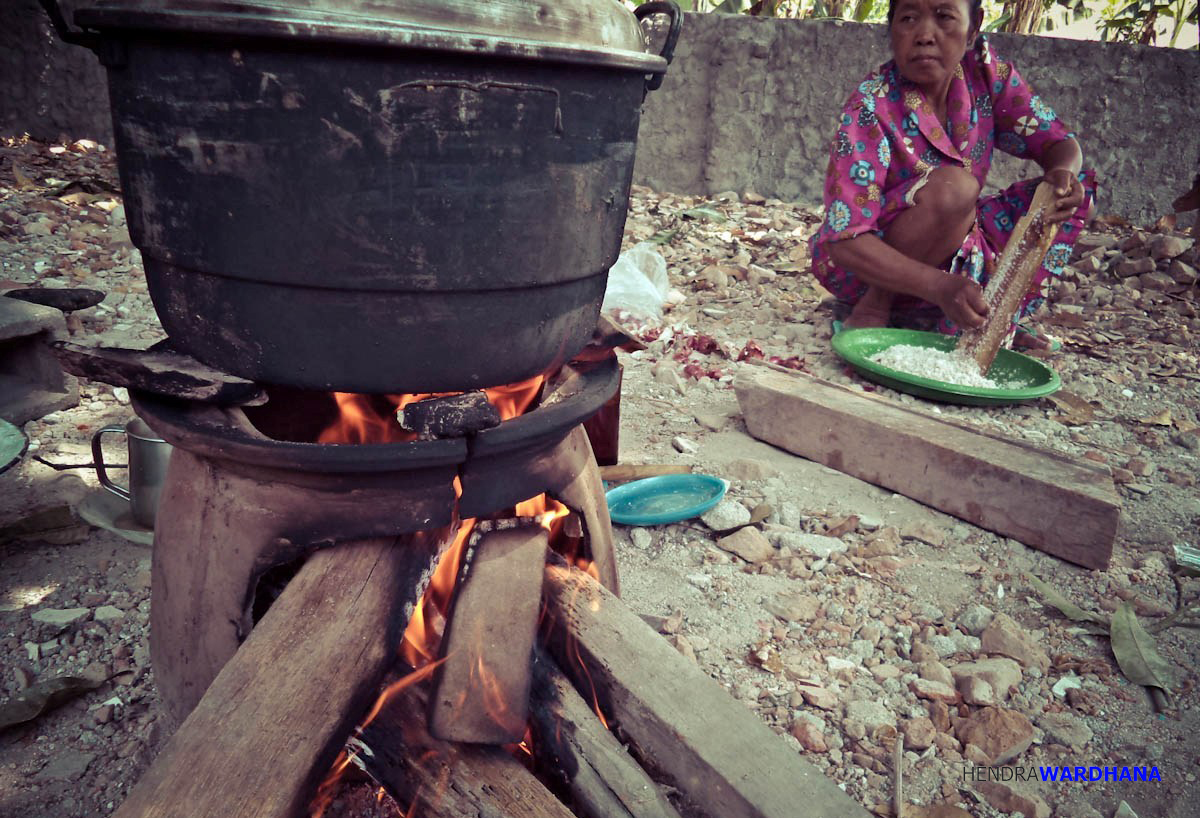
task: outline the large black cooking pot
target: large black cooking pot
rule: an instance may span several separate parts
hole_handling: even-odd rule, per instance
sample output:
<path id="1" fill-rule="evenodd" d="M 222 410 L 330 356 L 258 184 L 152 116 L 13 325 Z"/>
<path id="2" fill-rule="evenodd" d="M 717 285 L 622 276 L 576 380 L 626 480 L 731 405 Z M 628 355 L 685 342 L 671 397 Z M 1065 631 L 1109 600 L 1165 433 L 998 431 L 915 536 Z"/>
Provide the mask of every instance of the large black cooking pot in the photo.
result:
<path id="1" fill-rule="evenodd" d="M 448 391 L 513 382 L 543 372 L 579 351 L 594 328 L 609 269 L 620 252 L 642 97 L 661 82 L 680 25 L 674 3 L 643 4 L 636 19 L 615 0 L 283 0 L 104 0 L 74 14 L 82 30 L 67 29 L 53 0 L 43 0 L 65 38 L 94 47 L 108 70 L 117 154 L 131 237 L 141 251 L 155 310 L 174 344 L 210 365 L 254 380 L 312 388 L 365 392 Z M 639 18 L 659 11 L 672 17 L 664 56 L 645 53 Z"/>

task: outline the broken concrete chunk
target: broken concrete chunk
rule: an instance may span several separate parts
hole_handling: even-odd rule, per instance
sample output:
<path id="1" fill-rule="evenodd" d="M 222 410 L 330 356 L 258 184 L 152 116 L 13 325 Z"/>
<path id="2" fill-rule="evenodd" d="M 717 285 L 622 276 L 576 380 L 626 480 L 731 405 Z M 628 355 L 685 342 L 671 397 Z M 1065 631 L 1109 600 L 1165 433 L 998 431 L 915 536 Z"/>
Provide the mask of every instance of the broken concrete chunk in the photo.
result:
<path id="1" fill-rule="evenodd" d="M 989 764 L 1000 765 L 1016 758 L 1030 746 L 1034 737 L 1033 725 L 1026 716 L 1016 711 L 1000 707 L 986 707 L 969 718 L 959 721 L 955 730 L 956 736 L 964 745 L 973 744 L 987 756 Z"/>
<path id="2" fill-rule="evenodd" d="M 776 552 L 770 541 L 759 531 L 751 526 L 741 529 L 730 535 L 717 540 L 718 547 L 736 555 L 753 564 L 764 562 L 775 556 Z"/>
<path id="3" fill-rule="evenodd" d="M 33 621 L 57 627 L 64 628 L 87 618 L 90 613 L 88 608 L 53 609 L 47 608 L 34 612 L 31 616 Z"/>
<path id="4" fill-rule="evenodd" d="M 1025 667 L 1036 667 L 1045 672 L 1049 667 L 1050 661 L 1047 655 L 1033 640 L 1028 631 L 1005 614 L 1001 613 L 996 615 L 981 636 L 981 648 L 984 653 L 998 654 L 1012 658 Z"/>

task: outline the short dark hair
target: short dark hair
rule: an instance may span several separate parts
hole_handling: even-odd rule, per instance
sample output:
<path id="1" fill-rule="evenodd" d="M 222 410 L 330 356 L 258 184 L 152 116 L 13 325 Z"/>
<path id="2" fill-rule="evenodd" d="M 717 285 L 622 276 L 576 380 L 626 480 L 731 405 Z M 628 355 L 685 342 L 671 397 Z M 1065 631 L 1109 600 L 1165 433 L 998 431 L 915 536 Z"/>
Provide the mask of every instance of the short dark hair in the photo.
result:
<path id="1" fill-rule="evenodd" d="M 982 0 L 968 0 L 970 8 L 970 17 L 972 21 L 978 19 L 982 27 L 983 11 Z M 897 0 L 889 0 L 887 15 L 887 23 L 890 28 L 892 23 Z"/>

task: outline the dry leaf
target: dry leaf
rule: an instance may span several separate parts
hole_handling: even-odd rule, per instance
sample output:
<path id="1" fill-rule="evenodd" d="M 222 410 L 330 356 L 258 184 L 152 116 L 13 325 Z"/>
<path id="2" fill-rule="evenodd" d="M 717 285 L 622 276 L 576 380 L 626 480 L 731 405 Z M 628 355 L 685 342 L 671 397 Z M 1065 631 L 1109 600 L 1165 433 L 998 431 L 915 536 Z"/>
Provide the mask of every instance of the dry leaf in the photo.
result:
<path id="1" fill-rule="evenodd" d="M 1100 375 L 1110 382 L 1117 385 L 1126 385 L 1129 381 L 1129 376 L 1122 374 L 1105 372 Z"/>
<path id="2" fill-rule="evenodd" d="M 1142 424 L 1169 426 L 1173 425 L 1173 421 L 1170 409 L 1164 409 L 1156 414 L 1140 420 Z"/>
<path id="3" fill-rule="evenodd" d="M 1177 217 L 1173 214 L 1166 214 L 1158 219 L 1154 226 L 1154 230 L 1158 232 L 1166 232 L 1174 229 L 1177 222 Z"/>
<path id="4" fill-rule="evenodd" d="M 824 535 L 830 537 L 839 538 L 852 531 L 856 530 L 859 524 L 859 519 L 857 515 L 850 515 L 828 528 Z"/>
<path id="5" fill-rule="evenodd" d="M 36 187 L 34 181 L 24 173 L 20 167 L 13 163 L 12 169 L 18 189 L 31 189 Z"/>
<path id="6" fill-rule="evenodd" d="M 1095 416 L 1094 409 L 1086 400 L 1079 396 L 1069 392 L 1061 390 L 1047 398 L 1063 413 L 1051 419 L 1064 424 L 1079 425 L 1091 422 Z"/>
<path id="7" fill-rule="evenodd" d="M 1102 615 L 1084 610 L 1070 601 L 1050 585 L 1032 574 L 1027 577 L 1030 584 L 1046 602 L 1050 604 L 1070 619 L 1074 621 L 1081 621 L 1092 622 L 1103 625 L 1109 625 L 1108 619 Z"/>
<path id="8" fill-rule="evenodd" d="M 36 683 L 0 707 L 0 731 L 16 725 L 32 721 L 45 712 L 60 706 L 84 693 L 99 687 L 106 680 L 74 676 L 60 676 Z"/>
<path id="9" fill-rule="evenodd" d="M 1153 637 L 1144 629 L 1133 610 L 1131 603 L 1126 601 L 1119 606 L 1113 615 L 1110 627 L 1110 635 L 1113 653 L 1122 672 L 1132 682 L 1149 687 L 1155 687 L 1165 691 L 1170 688 L 1172 673 L 1170 667 L 1157 651 Z"/>

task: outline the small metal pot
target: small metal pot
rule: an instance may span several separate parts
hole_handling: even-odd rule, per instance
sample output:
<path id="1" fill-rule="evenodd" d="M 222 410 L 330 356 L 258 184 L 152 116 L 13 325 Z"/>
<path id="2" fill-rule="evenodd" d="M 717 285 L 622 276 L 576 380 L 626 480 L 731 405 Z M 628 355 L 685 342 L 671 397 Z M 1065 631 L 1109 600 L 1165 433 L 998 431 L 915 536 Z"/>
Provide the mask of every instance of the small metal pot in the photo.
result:
<path id="1" fill-rule="evenodd" d="M 355 392 L 448 391 L 514 382 L 552 368 L 578 351 L 589 339 L 623 233 L 642 98 L 662 80 L 682 19 L 674 2 L 645 3 L 634 17 L 615 0 L 468 2 L 461 0 L 294 0 L 289 6 L 260 0 L 105 0 L 74 15 L 84 31 L 69 31 L 53 0 L 44 0 L 63 36 L 94 48 L 108 69 L 116 145 L 131 237 L 143 255 L 150 293 L 163 326 L 176 346 L 213 367 L 262 382 Z M 663 55 L 646 54 L 638 19 L 659 12 L 671 18 Z"/>

